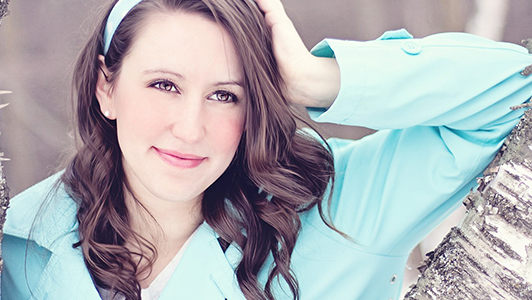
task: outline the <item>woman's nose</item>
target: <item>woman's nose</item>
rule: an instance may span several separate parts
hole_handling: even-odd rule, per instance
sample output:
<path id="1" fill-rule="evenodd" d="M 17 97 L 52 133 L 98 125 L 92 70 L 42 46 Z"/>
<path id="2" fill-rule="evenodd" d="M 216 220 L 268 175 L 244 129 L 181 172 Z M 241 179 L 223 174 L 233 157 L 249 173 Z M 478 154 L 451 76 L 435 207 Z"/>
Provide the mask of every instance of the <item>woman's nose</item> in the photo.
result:
<path id="1" fill-rule="evenodd" d="M 195 143 L 201 140 L 205 136 L 206 130 L 205 126 L 206 122 L 206 114 L 203 101 L 195 99 L 182 99 L 175 109 L 177 110 L 174 115 L 174 120 L 172 126 L 172 134 L 177 138 L 187 143 Z"/>

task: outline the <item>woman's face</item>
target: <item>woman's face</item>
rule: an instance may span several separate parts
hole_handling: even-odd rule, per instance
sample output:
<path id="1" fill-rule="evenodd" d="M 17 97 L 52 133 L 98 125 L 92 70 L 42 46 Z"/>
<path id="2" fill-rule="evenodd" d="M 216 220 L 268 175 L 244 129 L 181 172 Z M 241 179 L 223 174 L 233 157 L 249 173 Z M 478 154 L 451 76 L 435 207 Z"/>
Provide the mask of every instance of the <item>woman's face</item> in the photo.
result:
<path id="1" fill-rule="evenodd" d="M 197 203 L 206 189 L 227 169 L 234 156 L 241 138 L 245 116 L 245 94 L 243 86 L 243 72 L 231 38 L 223 27 L 199 15 L 181 12 L 167 14 L 155 13 L 146 20 L 128 55 L 124 59 L 119 76 L 108 94 L 107 103 L 98 97 L 103 110 L 109 109 L 111 118 L 116 118 L 118 140 L 123 156 L 123 166 L 128 181 L 134 193 L 141 202 L 162 200 L 176 202 Z"/>

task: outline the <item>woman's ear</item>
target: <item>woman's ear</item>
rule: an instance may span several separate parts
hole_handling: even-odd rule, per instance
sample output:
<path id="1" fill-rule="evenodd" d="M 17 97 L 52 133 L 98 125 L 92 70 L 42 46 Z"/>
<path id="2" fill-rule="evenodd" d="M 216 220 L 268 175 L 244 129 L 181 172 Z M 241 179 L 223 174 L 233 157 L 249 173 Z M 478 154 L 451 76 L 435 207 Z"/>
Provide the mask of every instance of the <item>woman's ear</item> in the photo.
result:
<path id="1" fill-rule="evenodd" d="M 98 100 L 102 114 L 108 119 L 112 120 L 116 119 L 114 112 L 114 106 L 111 88 L 111 83 L 108 81 L 109 77 L 109 73 L 104 61 L 105 59 L 103 55 L 99 55 L 99 68 L 98 79 L 96 87 L 96 97 Z"/>

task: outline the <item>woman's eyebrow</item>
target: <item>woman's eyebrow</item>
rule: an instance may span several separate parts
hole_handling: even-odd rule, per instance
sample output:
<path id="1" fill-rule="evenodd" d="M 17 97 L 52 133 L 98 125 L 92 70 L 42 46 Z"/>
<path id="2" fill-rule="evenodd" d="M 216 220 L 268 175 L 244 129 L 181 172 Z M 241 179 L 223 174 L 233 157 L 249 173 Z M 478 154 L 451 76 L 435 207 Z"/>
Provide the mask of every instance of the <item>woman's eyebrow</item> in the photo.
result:
<path id="1" fill-rule="evenodd" d="M 174 72 L 169 70 L 163 69 L 150 69 L 142 72 L 144 74 L 148 74 L 159 73 L 171 75 L 180 78 L 185 79 L 185 75 L 184 77 L 182 74 Z"/>
<path id="2" fill-rule="evenodd" d="M 239 81 L 225 81 L 223 82 L 219 82 L 215 84 L 215 86 L 232 85 L 236 85 L 242 87 L 243 87 L 243 83 Z"/>
<path id="3" fill-rule="evenodd" d="M 166 74 L 171 75 L 181 79 L 186 79 L 186 76 L 183 75 L 166 69 L 150 69 L 142 72 L 144 74 L 155 74 L 153 73 Z M 237 80 L 233 80 L 231 81 L 224 81 L 216 82 L 213 86 L 236 85 L 242 87 L 244 86 L 242 82 Z"/>

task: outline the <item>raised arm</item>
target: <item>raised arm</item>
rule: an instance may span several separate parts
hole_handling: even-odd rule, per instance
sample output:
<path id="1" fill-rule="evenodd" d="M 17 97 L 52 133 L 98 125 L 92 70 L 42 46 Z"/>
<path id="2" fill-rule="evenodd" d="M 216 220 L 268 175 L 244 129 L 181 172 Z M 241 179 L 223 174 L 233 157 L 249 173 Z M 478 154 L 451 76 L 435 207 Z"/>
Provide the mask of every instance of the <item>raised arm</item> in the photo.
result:
<path id="1" fill-rule="evenodd" d="M 388 255 L 405 254 L 452 210 L 476 183 L 475 179 L 489 163 L 522 114 L 522 110 L 512 111 L 510 107 L 528 101 L 532 90 L 532 76 L 524 76 L 519 73 L 532 63 L 532 57 L 521 47 L 512 44 L 498 43 L 471 35 L 454 33 L 434 35 L 423 39 L 413 39 L 404 31 L 386 33 L 380 40 L 365 42 L 327 40 L 314 49 L 313 53 L 336 58 L 341 69 L 342 87 L 333 105 L 315 118 L 319 121 L 364 126 L 383 130 L 358 142 L 336 140 L 330 141 L 335 155 L 335 166 L 338 174 L 333 204 L 334 224 L 348 232 L 372 251 Z"/>

